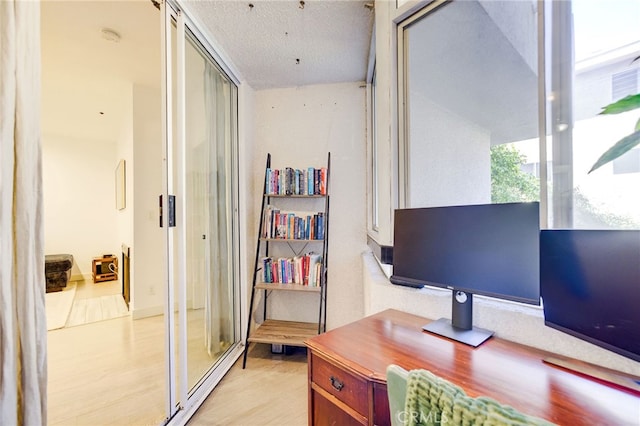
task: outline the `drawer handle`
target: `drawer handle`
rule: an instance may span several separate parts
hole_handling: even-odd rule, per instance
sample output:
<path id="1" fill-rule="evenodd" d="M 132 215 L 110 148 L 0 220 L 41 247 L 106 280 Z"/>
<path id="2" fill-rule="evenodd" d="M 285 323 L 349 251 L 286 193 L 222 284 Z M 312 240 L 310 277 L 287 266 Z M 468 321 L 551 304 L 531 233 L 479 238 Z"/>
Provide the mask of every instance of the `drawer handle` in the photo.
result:
<path id="1" fill-rule="evenodd" d="M 330 379 L 332 387 L 338 391 L 340 391 L 343 389 L 344 385 L 345 384 L 336 378 L 337 377 L 331 376 Z"/>

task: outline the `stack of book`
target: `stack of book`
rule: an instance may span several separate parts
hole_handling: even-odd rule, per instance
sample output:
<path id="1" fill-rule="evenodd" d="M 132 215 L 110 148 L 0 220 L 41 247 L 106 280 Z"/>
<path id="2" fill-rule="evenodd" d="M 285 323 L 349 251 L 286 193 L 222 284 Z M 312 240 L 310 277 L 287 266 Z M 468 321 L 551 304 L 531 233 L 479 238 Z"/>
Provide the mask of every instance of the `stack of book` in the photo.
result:
<path id="1" fill-rule="evenodd" d="M 294 169 L 288 166 L 284 169 L 274 169 L 268 168 L 266 171 L 266 194 L 271 195 L 326 195 L 327 191 L 327 168 L 316 169 L 311 167 L 305 170 Z"/>
<path id="2" fill-rule="evenodd" d="M 262 258 L 263 280 L 264 283 L 296 284 L 310 286 L 321 286 L 322 256 L 316 253 L 311 252 L 302 256 L 296 256 L 292 258 L 281 258 L 275 259 L 271 257 Z"/>
<path id="3" fill-rule="evenodd" d="M 268 205 L 263 216 L 262 233 L 261 231 L 262 238 L 277 239 L 324 240 L 324 212 L 304 214 L 291 212 L 282 212 L 278 209 Z"/>

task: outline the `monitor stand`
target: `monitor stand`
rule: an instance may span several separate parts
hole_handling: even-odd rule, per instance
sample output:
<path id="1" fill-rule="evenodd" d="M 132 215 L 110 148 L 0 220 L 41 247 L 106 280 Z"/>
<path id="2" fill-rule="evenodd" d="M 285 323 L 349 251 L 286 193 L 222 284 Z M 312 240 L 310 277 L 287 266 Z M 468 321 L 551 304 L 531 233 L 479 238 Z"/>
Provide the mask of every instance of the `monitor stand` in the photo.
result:
<path id="1" fill-rule="evenodd" d="M 477 347 L 492 336 L 495 332 L 488 330 L 472 326 L 472 294 L 460 291 L 452 290 L 452 321 L 444 318 L 429 323 L 422 327 L 423 330 L 429 332 L 472 346 Z"/>
<path id="2" fill-rule="evenodd" d="M 492 336 L 493 332 L 488 330 L 475 327 L 469 330 L 466 330 L 455 327 L 451 324 L 451 321 L 445 318 L 440 318 L 440 319 L 427 324 L 421 328 L 424 330 L 474 347 L 477 347 Z"/>

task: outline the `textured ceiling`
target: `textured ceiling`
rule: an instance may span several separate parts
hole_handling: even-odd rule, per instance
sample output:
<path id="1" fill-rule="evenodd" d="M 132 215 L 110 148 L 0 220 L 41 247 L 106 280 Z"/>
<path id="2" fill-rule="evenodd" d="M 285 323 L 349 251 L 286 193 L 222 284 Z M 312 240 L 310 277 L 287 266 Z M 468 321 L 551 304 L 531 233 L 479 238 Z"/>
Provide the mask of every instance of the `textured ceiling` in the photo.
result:
<path id="1" fill-rule="evenodd" d="M 370 6 L 373 2 L 350 0 L 304 0 L 303 4 L 298 0 L 245 0 L 225 0 L 221 1 L 185 1 L 186 9 L 194 14 L 205 29 L 218 43 L 233 63 L 244 81 L 257 90 L 280 87 L 291 87 L 314 84 L 362 81 L 366 79 L 366 74 L 374 13 Z"/>
<path id="2" fill-rule="evenodd" d="M 46 0 L 41 2 L 42 119 L 42 132 L 77 139 L 113 142 L 120 136 L 123 116 L 130 110 L 132 84 L 159 88 L 161 79 L 160 34 L 160 13 L 149 0 L 87 1 L 72 1 Z M 102 28 L 109 28 L 120 34 L 121 38 L 118 42 L 108 41 L 101 34 Z"/>
<path id="3" fill-rule="evenodd" d="M 132 84 L 159 88 L 161 75 L 160 13 L 149 0 L 68 1 L 43 0 L 41 4 L 42 90 L 42 132 L 84 139 L 117 140 L 121 132 L 120 125 L 130 106 Z M 374 12 L 365 6 L 365 2 L 350 0 L 306 0 L 302 9 L 299 0 L 268 1 L 256 0 L 201 1 L 183 2 L 189 12 L 195 14 L 199 23 L 207 28 L 202 31 L 213 37 L 243 81 L 256 89 L 291 87 L 314 84 L 361 81 L 365 79 Z M 101 32 L 103 28 L 113 29 L 122 36 L 116 43 L 103 39 Z"/>

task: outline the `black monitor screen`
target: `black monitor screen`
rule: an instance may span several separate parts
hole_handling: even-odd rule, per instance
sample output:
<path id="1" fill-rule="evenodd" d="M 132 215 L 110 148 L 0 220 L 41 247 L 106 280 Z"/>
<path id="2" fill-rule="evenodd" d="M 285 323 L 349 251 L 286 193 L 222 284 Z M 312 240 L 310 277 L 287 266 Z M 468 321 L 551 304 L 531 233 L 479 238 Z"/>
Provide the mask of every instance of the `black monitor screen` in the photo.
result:
<path id="1" fill-rule="evenodd" d="M 640 362 L 640 231 L 624 230 L 542 230 L 541 235 L 541 287 L 546 325 L 560 330 Z"/>
<path id="2" fill-rule="evenodd" d="M 494 297 L 539 305 L 539 203 L 513 203 L 406 209 L 395 210 L 394 223 L 393 268 L 392 284 L 420 287 L 426 284 Z"/>

